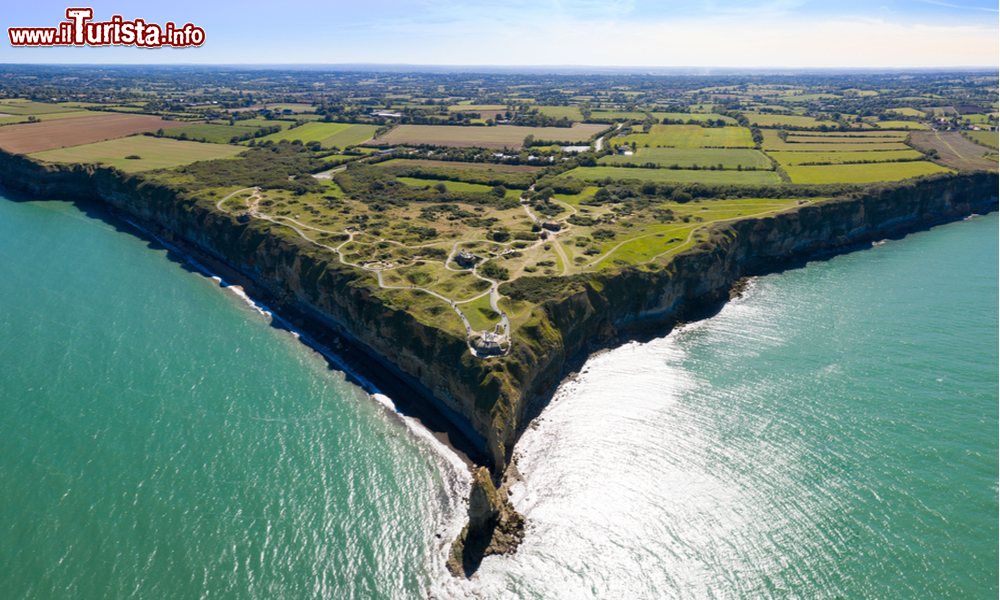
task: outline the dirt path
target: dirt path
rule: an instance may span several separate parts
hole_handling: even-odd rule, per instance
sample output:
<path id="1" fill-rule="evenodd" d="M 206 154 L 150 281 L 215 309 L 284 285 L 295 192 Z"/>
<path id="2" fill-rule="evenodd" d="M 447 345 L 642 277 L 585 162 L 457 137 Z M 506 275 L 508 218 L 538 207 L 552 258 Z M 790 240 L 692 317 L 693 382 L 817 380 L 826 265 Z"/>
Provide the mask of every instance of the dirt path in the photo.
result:
<path id="1" fill-rule="evenodd" d="M 216 202 L 216 207 L 226 213 L 222 204 L 239 193 L 252 192 L 248 204 L 248 213 L 254 217 L 289 228 L 306 241 L 336 254 L 341 264 L 359 269 L 374 274 L 380 288 L 391 290 L 410 290 L 419 291 L 446 302 L 458 316 L 465 327 L 469 350 L 474 356 L 481 357 L 480 353 L 473 344 L 473 337 L 487 333 L 474 330 L 467 317 L 457 305 L 472 302 L 489 293 L 491 308 L 502 316 L 500 320 L 489 335 L 495 336 L 504 354 L 510 349 L 510 326 L 508 317 L 499 307 L 499 282 L 483 276 L 474 268 L 470 270 L 474 276 L 490 283 L 490 288 L 486 291 L 468 299 L 456 301 L 430 289 L 414 285 L 393 285 L 385 283 L 383 273 L 396 267 L 379 268 L 351 262 L 345 258 L 342 249 L 348 244 L 354 241 L 355 232 L 347 229 L 340 231 L 326 230 L 303 223 L 291 217 L 268 215 L 259 211 L 260 189 L 255 187 L 235 191 Z M 348 238 L 335 247 L 317 241 L 309 237 L 304 230 L 337 235 L 342 234 Z M 452 259 L 459 242 L 455 243 L 444 267 L 449 269 L 447 262 Z M 409 248 L 396 240 L 378 240 L 394 243 Z M 425 244 L 417 247 L 425 247 L 433 244 Z"/>

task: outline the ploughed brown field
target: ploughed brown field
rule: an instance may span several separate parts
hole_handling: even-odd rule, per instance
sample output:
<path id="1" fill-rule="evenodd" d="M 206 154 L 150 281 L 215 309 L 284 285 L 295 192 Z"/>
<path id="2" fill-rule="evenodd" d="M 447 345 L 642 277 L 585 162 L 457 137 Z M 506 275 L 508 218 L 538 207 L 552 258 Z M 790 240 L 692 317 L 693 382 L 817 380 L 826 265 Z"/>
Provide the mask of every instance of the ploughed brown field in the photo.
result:
<path id="1" fill-rule="evenodd" d="M 922 150 L 936 149 L 940 155 L 937 161 L 950 167 L 962 170 L 997 170 L 997 162 L 984 156 L 993 151 L 969 140 L 957 131 L 940 132 L 936 131 L 918 131 L 911 133 L 910 140 L 912 145 Z"/>
<path id="2" fill-rule="evenodd" d="M 11 125 L 0 127 L 0 148 L 8 152 L 25 154 L 58 148 L 97 142 L 133 134 L 183 126 L 184 122 L 165 120 L 157 116 L 130 114 L 113 114 L 109 113 L 77 118 Z"/>

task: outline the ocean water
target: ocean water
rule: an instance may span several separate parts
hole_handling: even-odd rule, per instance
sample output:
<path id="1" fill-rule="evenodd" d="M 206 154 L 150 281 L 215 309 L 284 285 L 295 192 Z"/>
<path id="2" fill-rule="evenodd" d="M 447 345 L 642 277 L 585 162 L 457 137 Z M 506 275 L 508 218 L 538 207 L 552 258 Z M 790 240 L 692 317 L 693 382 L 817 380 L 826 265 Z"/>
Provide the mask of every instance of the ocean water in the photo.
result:
<path id="1" fill-rule="evenodd" d="M 447 539 L 458 524 L 460 497 L 446 492 L 463 487 L 462 475 L 414 430 L 288 333 L 274 328 L 253 308 L 205 276 L 187 270 L 144 241 L 64 202 L 15 202 L 0 200 L 0 598 L 422 598 L 448 582 L 443 565 Z"/>
<path id="2" fill-rule="evenodd" d="M 514 501 L 531 523 L 518 555 L 487 558 L 477 578 L 485 597 L 567 599 L 594 598 L 996 598 L 998 570 L 998 392 L 997 217 L 994 213 L 756 280 L 745 298 L 727 305 L 720 314 L 648 343 L 633 343 L 591 358 L 576 380 L 563 385 L 556 398 L 517 446 L 523 478 Z"/>
<path id="3" fill-rule="evenodd" d="M 997 216 L 979 217 L 755 281 L 746 297 L 725 307 L 719 315 L 648 343 L 627 345 L 590 359 L 578 378 L 567 383 L 516 449 L 524 479 L 515 489 L 515 503 L 530 518 L 526 541 L 517 555 L 487 558 L 471 583 L 452 579 L 442 567 L 448 542 L 461 523 L 467 475 L 419 428 L 354 383 L 232 291 L 168 258 L 166 251 L 68 203 L 0 201 L 0 598 L 107 597 L 170 598 L 994 598 L 997 594 Z"/>

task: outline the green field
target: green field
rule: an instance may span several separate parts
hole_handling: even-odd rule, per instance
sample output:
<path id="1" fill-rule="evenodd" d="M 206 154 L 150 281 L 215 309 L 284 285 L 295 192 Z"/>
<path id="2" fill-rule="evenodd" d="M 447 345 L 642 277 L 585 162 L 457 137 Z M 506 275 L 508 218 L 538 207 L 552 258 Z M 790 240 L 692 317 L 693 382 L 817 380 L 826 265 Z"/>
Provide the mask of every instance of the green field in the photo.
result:
<path id="1" fill-rule="evenodd" d="M 830 127 L 837 127 L 837 122 L 826 120 L 818 120 L 814 117 L 799 115 L 781 115 L 757 113 L 745 113 L 751 124 L 761 127 L 779 127 L 784 126 L 804 128 L 818 128 L 824 125 Z"/>
<path id="2" fill-rule="evenodd" d="M 36 102 L 22 99 L 5 99 L 0 101 L 0 112 L 9 115 L 40 115 L 56 113 L 76 111 L 76 108 L 54 104 Z"/>
<path id="3" fill-rule="evenodd" d="M 246 150 L 242 147 L 219 144 L 210 144 L 139 135 L 115 139 L 106 141 L 39 152 L 29 155 L 34 158 L 50 162 L 65 163 L 96 163 L 117 168 L 127 172 L 133 172 L 181 166 L 198 161 L 223 158 L 231 158 Z M 125 158 L 132 155 L 140 156 L 138 159 Z"/>
<path id="4" fill-rule="evenodd" d="M 267 104 L 265 107 L 270 110 L 283 112 L 285 111 L 289 111 L 293 113 L 306 113 L 313 112 L 315 108 L 313 105 L 304 103 L 277 103 L 275 104 Z"/>
<path id="5" fill-rule="evenodd" d="M 638 148 L 634 155 L 613 155 L 602 157 L 598 162 L 603 165 L 620 165 L 627 164 L 643 166 L 650 162 L 659 167 L 670 167 L 675 166 L 683 168 L 720 166 L 725 169 L 747 168 L 752 169 L 771 169 L 772 165 L 766 156 L 757 150 L 748 149 L 676 148 Z"/>
<path id="6" fill-rule="evenodd" d="M 632 133 L 610 139 L 609 144 L 613 147 L 634 142 L 637 147 L 714 148 L 752 148 L 754 144 L 749 129 L 741 127 L 703 127 L 696 125 L 654 125 L 648 133 Z"/>
<path id="7" fill-rule="evenodd" d="M 765 152 L 776 151 L 811 152 L 866 151 L 891 150 L 908 150 L 910 147 L 900 141 L 888 138 L 884 141 L 874 141 L 870 138 L 863 137 L 853 138 L 847 137 L 799 138 L 789 135 L 787 141 L 780 139 L 778 130 L 762 130 L 763 136 L 763 142 L 762 147 Z M 805 139 L 807 142 L 796 142 L 795 139 Z M 811 139 L 816 139 L 816 142 L 810 142 Z"/>
<path id="8" fill-rule="evenodd" d="M 978 144 L 991 148 L 995 150 L 998 149 L 998 131 L 965 131 L 963 134 Z"/>
<path id="9" fill-rule="evenodd" d="M 483 112 L 506 111 L 507 106 L 503 104 L 458 104 L 454 105 L 448 106 L 447 110 L 450 112 L 475 112 L 473 113 Z"/>
<path id="10" fill-rule="evenodd" d="M 918 130 L 929 130 L 930 126 L 923 122 L 900 120 L 887 120 L 883 121 L 875 121 L 872 123 L 880 129 L 895 129 Z"/>
<path id="11" fill-rule="evenodd" d="M 927 175 L 952 172 L 951 170 L 927 161 L 913 161 L 909 162 L 812 166 L 790 166 L 784 168 L 792 183 L 811 184 L 830 184 L 843 183 L 856 184 L 897 181 Z"/>
<path id="12" fill-rule="evenodd" d="M 292 141 L 296 140 L 306 143 L 317 141 L 325 148 L 344 148 L 362 143 L 372 138 L 377 128 L 375 125 L 361 124 L 318 122 L 311 122 L 304 125 L 266 136 L 258 139 L 258 143 L 269 141 L 277 142 L 283 140 Z"/>
<path id="13" fill-rule="evenodd" d="M 164 131 L 165 136 L 177 139 L 184 139 L 223 144 L 230 143 L 234 138 L 257 131 L 262 127 L 251 125 L 236 125 L 205 123 L 197 123 Z"/>
<path id="14" fill-rule="evenodd" d="M 657 111 L 652 113 L 653 117 L 659 120 L 667 119 L 686 122 L 691 121 L 703 122 L 720 120 L 730 125 L 735 125 L 736 121 L 734 118 L 714 113 L 695 113 L 673 112 L 661 112 Z"/>
<path id="15" fill-rule="evenodd" d="M 923 118 L 926 114 L 922 111 L 914 108 L 908 107 L 898 107 L 896 108 L 891 108 L 886 111 L 892 113 L 902 116 L 908 117 Z"/>
<path id="16" fill-rule="evenodd" d="M 924 155 L 920 152 L 911 149 L 909 150 L 870 151 L 809 152 L 779 151 L 771 151 L 767 153 L 783 166 L 790 166 L 806 164 L 833 164 L 871 162 L 888 162 L 921 159 Z"/>
<path id="17" fill-rule="evenodd" d="M 900 131 L 879 131 L 880 136 L 864 135 L 847 135 L 843 134 L 837 135 L 820 135 L 816 134 L 810 135 L 801 135 L 789 133 L 786 140 L 790 144 L 815 144 L 819 143 L 830 144 L 851 144 L 855 145 L 868 144 L 876 144 L 897 143 L 905 141 L 908 133 Z"/>
<path id="18" fill-rule="evenodd" d="M 583 121 L 583 117 L 578 106 L 550 106 L 540 105 L 535 107 L 538 109 L 541 114 L 552 117 L 557 119 L 566 118 L 573 121 Z"/>
<path id="19" fill-rule="evenodd" d="M 4 112 L 4 106 L 0 105 L 0 115 L 10 115 L 8 116 L 0 116 L 0 125 L 9 124 L 14 124 L 28 122 L 33 116 L 36 121 L 46 121 L 86 117 L 100 115 L 101 113 L 92 111 L 82 110 L 69 110 L 65 112 L 60 112 L 33 114 L 18 114 L 16 115 Z"/>
<path id="20" fill-rule="evenodd" d="M 433 187 L 440 184 L 445 186 L 445 188 L 448 192 L 461 193 L 469 193 L 488 194 L 492 192 L 493 186 L 458 181 L 426 179 L 411 177 L 397 177 L 396 180 L 412 187 L 421 188 Z M 515 199 L 520 198 L 520 191 L 515 189 L 511 189 L 506 192 L 505 197 Z"/>
<path id="21" fill-rule="evenodd" d="M 571 177 L 585 181 L 626 180 L 650 181 L 658 183 L 699 183 L 723 185 L 737 184 L 760 185 L 782 183 L 779 175 L 773 171 L 698 170 L 628 168 L 598 166 L 600 167 L 578 167 L 565 173 L 560 177 Z"/>
<path id="22" fill-rule="evenodd" d="M 373 165 L 380 169 L 387 170 L 399 176 L 420 176 L 488 185 L 503 185 L 510 187 L 527 188 L 540 168 L 535 166 L 486 163 L 476 163 L 419 159 L 391 159 Z"/>

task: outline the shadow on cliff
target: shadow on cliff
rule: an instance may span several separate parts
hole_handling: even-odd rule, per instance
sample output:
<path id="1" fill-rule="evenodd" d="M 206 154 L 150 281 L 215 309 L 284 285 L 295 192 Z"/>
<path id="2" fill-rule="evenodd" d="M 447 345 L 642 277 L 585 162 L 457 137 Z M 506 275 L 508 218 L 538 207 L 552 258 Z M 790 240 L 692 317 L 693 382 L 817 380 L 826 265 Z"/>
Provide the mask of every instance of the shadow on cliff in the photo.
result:
<path id="1" fill-rule="evenodd" d="M 440 412 L 420 399 L 410 386 L 393 374 L 382 368 L 348 340 L 325 328 L 313 326 L 302 316 L 283 311 L 273 311 L 269 324 L 273 329 L 296 335 L 301 342 L 322 356 L 329 370 L 342 374 L 346 380 L 370 394 L 379 393 L 391 399 L 398 414 L 416 419 L 431 432 L 436 439 L 450 448 L 468 465 L 485 464 L 488 458 L 463 432 L 459 430 Z M 212 282 L 220 288 L 240 286 L 257 305 L 269 311 L 272 307 L 258 301 L 262 296 L 250 281 L 218 262 L 204 256 L 196 257 L 109 209 L 97 201 L 72 199 L 67 200 L 87 216 L 100 221 L 119 232 L 128 234 L 143 241 L 150 250 L 164 253 L 166 258 L 184 270 L 208 279 L 212 275 L 222 280 Z M 5 199 L 16 202 L 45 202 L 15 190 L 0 187 Z"/>

